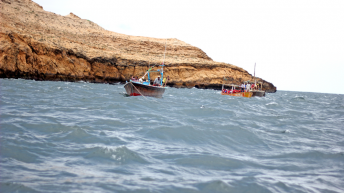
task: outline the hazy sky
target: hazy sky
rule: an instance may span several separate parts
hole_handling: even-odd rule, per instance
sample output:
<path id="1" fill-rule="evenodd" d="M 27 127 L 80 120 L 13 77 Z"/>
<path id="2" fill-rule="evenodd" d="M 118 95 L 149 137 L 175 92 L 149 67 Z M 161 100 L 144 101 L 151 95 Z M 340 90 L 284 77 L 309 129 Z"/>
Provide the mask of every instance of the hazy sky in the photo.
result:
<path id="1" fill-rule="evenodd" d="M 280 90 L 332 93 L 344 94 L 344 0 L 321 1 L 317 0 L 231 0 L 182 0 L 165 1 L 161 0 L 127 0 L 123 1 L 109 0 L 33 0 L 46 10 L 62 15 L 68 15 L 71 11 L 83 19 L 91 20 L 107 30 L 130 35 L 163 38 L 176 38 L 199 48 L 215 61 L 229 63 L 243 68 L 253 75 L 255 62 L 257 65 L 255 75 L 274 84 Z"/>

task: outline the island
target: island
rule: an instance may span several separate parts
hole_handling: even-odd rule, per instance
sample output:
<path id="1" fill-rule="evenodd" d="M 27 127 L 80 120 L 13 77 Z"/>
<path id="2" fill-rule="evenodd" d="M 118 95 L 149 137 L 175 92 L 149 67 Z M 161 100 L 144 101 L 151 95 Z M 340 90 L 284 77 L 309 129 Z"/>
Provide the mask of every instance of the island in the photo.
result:
<path id="1" fill-rule="evenodd" d="M 0 0 L 1 11 L 0 22 L 0 78 L 18 78 L 48 81 L 84 81 L 98 83 L 124 83 L 133 76 L 141 77 L 150 67 L 164 63 L 164 76 L 169 76 L 168 86 L 180 88 L 188 88 L 221 89 L 224 77 L 232 83 L 240 85 L 245 81 L 258 81 L 262 83 L 262 89 L 268 92 L 276 92 L 276 87 L 271 83 L 260 78 L 254 77 L 245 70 L 237 66 L 226 63 L 213 61 L 207 54 L 200 49 L 175 38 L 164 39 L 126 35 L 106 30 L 90 20 L 80 18 L 73 13 L 63 16 L 46 11 L 39 5 L 31 0 Z"/>

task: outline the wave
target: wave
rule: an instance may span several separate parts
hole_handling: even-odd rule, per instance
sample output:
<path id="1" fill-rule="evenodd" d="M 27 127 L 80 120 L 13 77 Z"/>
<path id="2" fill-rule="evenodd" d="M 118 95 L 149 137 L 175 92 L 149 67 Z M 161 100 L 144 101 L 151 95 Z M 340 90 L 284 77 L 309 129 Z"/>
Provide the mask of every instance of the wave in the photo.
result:
<path id="1" fill-rule="evenodd" d="M 11 193 L 18 192 L 37 193 L 40 192 L 30 187 L 23 185 L 25 184 L 14 182 L 0 182 L 0 192 L 4 193 L 7 192 Z"/>
<path id="2" fill-rule="evenodd" d="M 319 161 L 323 159 L 334 160 L 339 160 L 337 161 L 344 159 L 344 151 L 342 152 L 330 152 L 312 151 L 309 151 L 305 152 L 301 152 L 295 153 L 297 152 L 288 153 L 284 153 L 272 156 L 268 156 L 264 158 L 273 159 L 282 159 L 293 160 L 300 159 L 305 161 L 314 162 L 315 160 Z"/>
<path id="3" fill-rule="evenodd" d="M 212 156 L 208 155 L 197 155 L 191 156 L 193 155 L 189 155 L 187 156 L 183 156 L 183 158 L 179 158 L 175 160 L 175 163 L 182 166 L 192 167 L 200 169 L 204 169 L 219 170 L 226 171 L 233 170 L 241 168 L 245 166 L 245 161 L 240 160 L 232 158 L 228 158 L 220 157 L 217 155 Z"/>
<path id="4" fill-rule="evenodd" d="M 22 162 L 29 163 L 35 163 L 39 162 L 39 156 L 35 154 L 37 153 L 32 153 L 32 148 L 30 147 L 25 147 L 25 146 L 8 143 L 2 141 L 0 149 L 2 159 L 14 159 Z"/>
<path id="5" fill-rule="evenodd" d="M 150 163 L 139 154 L 129 149 L 125 146 L 113 147 L 101 147 L 97 146 L 99 147 L 88 148 L 79 150 L 79 151 L 83 156 L 86 159 L 98 162 L 105 163 L 111 163 L 120 165 L 127 164 L 132 164 L 136 163 L 141 164 L 146 164 Z"/>
<path id="6" fill-rule="evenodd" d="M 109 141 L 95 134 L 92 134 L 86 130 L 78 127 L 70 127 L 73 128 L 71 132 L 70 130 L 64 137 L 59 138 L 59 140 L 82 144 L 99 143 L 108 144 L 109 142 Z"/>
<path id="7" fill-rule="evenodd" d="M 234 192 L 238 193 L 245 192 L 251 192 L 260 193 L 258 192 L 265 193 L 272 192 L 267 188 L 259 184 L 257 179 L 253 177 L 244 177 L 243 179 L 226 183 L 225 182 L 221 180 L 217 180 L 206 182 L 200 183 L 196 185 L 195 185 L 199 191 L 200 192 Z"/>

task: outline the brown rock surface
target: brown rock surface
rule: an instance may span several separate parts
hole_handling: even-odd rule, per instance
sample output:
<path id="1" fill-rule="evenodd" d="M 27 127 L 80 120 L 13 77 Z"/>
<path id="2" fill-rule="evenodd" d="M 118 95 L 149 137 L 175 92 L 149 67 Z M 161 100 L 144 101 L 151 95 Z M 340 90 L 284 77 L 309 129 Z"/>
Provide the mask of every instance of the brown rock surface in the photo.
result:
<path id="1" fill-rule="evenodd" d="M 126 35 L 106 30 L 91 21 L 80 18 L 72 13 L 66 16 L 44 11 L 42 7 L 31 0 L 0 0 L 0 78 L 23 78 L 41 80 L 83 81 L 109 83 L 124 82 L 132 76 L 142 76 L 150 66 L 160 64 L 164 61 L 165 44 L 166 48 L 164 75 L 170 77 L 169 86 L 180 87 L 192 87 L 220 89 L 224 76 L 230 77 L 231 83 L 238 84 L 247 80 L 254 81 L 254 77 L 245 70 L 239 67 L 230 64 L 215 62 L 200 49 L 177 39 L 163 39 Z M 257 80 L 264 82 L 263 89 L 273 93 L 277 90 L 274 85 L 257 77 Z M 152 74 L 153 79 L 159 74 Z"/>

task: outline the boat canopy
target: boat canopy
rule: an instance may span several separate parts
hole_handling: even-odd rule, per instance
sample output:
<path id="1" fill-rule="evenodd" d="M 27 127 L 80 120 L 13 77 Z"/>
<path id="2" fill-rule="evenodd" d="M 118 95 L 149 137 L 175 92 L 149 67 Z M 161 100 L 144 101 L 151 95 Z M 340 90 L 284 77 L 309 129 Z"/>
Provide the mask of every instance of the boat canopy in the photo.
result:
<path id="1" fill-rule="evenodd" d="M 239 85 L 231 84 L 222 84 L 226 86 L 241 87 Z"/>

